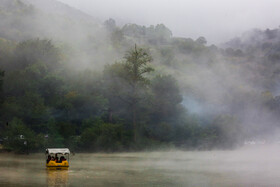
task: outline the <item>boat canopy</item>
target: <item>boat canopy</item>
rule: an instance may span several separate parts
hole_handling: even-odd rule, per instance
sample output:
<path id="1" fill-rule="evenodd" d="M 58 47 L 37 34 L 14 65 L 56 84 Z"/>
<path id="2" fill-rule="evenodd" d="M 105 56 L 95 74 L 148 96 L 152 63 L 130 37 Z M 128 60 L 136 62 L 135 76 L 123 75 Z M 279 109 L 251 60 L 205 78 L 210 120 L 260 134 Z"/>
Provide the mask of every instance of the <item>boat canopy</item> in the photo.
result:
<path id="1" fill-rule="evenodd" d="M 61 154 L 65 155 L 66 154 L 70 154 L 70 150 L 67 148 L 47 148 L 46 150 L 46 154 Z"/>

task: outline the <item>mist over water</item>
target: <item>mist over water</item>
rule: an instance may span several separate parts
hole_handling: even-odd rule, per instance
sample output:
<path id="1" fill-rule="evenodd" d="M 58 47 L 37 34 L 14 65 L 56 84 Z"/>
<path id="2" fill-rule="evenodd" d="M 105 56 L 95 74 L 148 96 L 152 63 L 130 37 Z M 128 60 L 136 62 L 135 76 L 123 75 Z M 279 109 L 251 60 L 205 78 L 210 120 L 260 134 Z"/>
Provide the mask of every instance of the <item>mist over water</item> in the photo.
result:
<path id="1" fill-rule="evenodd" d="M 0 154 L 0 186 L 81 186 L 201 186 L 205 186 L 209 187 L 220 186 L 226 187 L 233 186 L 237 187 L 256 186 L 280 186 L 279 179 L 280 175 L 279 171 L 280 163 L 279 151 L 280 145 L 251 145 L 232 151 L 171 151 L 151 152 L 104 154 L 100 153 L 96 154 L 77 154 L 70 157 L 70 166 L 69 170 L 63 171 L 52 171 L 45 168 L 44 154 L 38 154 L 26 156 L 21 155 Z"/>

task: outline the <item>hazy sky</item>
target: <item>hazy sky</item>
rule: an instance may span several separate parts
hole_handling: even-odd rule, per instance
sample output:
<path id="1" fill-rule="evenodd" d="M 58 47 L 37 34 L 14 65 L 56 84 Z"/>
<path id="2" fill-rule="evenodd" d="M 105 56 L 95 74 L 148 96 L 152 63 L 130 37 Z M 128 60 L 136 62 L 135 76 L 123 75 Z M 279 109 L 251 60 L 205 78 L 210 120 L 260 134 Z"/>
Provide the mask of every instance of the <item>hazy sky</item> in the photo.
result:
<path id="1" fill-rule="evenodd" d="M 268 28 L 277 28 L 280 24 L 280 0 L 58 0 L 79 9 L 97 18 L 102 22 L 108 18 L 112 18 L 116 20 L 118 24 L 131 23 L 135 23 L 148 26 L 163 23 L 172 30 L 174 36 L 190 37 L 195 39 L 200 36 L 205 36 L 210 43 L 217 43 L 222 42 L 251 29 L 255 28 L 259 28 L 263 29 Z"/>

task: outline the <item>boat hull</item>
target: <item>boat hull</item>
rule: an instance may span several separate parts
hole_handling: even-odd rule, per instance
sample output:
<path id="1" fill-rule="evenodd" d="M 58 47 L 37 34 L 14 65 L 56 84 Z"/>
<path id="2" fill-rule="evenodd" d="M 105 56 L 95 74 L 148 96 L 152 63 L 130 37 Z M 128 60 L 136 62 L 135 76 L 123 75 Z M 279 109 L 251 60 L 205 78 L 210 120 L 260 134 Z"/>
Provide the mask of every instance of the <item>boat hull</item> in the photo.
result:
<path id="1" fill-rule="evenodd" d="M 67 170 L 69 168 L 69 164 L 68 161 L 62 161 L 61 163 L 57 163 L 54 161 L 48 161 L 50 162 L 46 164 L 46 166 L 48 169 L 55 170 Z"/>

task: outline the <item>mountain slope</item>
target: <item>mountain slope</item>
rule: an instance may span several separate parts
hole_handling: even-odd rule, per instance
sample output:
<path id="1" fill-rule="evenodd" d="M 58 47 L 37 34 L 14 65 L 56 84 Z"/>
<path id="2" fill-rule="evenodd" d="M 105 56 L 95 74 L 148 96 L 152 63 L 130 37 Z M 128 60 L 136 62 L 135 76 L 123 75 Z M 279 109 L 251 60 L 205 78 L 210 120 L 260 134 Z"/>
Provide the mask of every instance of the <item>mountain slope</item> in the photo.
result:
<path id="1" fill-rule="evenodd" d="M 31 38 L 41 37 L 50 38 L 56 40 L 61 40 L 70 41 L 73 39 L 81 41 L 85 40 L 85 36 L 98 32 L 98 34 L 102 33 L 102 25 L 97 22 L 91 17 L 79 11 L 68 6 L 53 0 L 2 0 L 0 3 L 0 26 L 1 24 L 0 33 L 0 37 L 6 38 L 8 39 L 17 41 L 24 40 Z"/>

